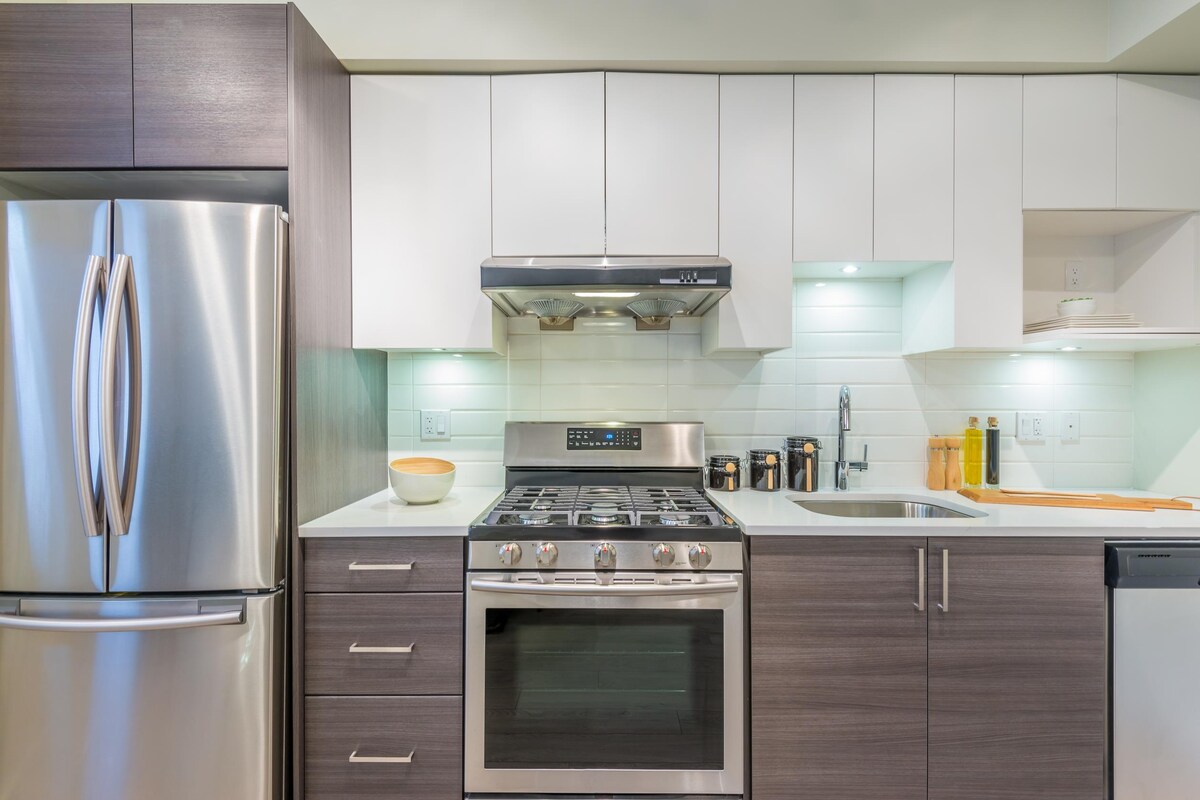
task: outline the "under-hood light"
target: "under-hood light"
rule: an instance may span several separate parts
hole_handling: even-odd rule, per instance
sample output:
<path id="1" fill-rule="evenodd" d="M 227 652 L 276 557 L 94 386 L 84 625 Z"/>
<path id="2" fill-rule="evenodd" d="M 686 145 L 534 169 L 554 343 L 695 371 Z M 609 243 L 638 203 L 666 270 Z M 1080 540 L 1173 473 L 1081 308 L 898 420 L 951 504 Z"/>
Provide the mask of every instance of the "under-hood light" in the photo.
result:
<path id="1" fill-rule="evenodd" d="M 639 296 L 641 292 L 596 291 L 598 292 L 573 292 L 574 297 L 585 298 L 631 298 Z"/>

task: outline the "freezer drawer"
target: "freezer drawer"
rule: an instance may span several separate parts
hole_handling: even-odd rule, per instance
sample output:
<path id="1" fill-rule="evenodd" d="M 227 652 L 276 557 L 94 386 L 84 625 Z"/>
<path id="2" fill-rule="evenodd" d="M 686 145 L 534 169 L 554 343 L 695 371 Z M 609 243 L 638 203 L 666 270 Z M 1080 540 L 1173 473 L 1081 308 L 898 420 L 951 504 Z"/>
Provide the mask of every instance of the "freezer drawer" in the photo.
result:
<path id="1" fill-rule="evenodd" d="M 214 800 L 281 800 L 284 598 L 281 591 L 266 595 L 208 595 L 162 599 L 59 599 L 0 596 L 0 800 Z"/>

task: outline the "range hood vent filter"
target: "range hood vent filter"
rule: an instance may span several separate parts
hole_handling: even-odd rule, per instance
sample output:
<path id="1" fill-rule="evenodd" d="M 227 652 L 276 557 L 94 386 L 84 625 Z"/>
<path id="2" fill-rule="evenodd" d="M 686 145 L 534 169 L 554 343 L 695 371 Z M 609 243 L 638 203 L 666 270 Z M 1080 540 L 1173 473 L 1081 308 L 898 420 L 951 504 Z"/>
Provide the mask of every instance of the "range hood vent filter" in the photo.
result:
<path id="1" fill-rule="evenodd" d="M 539 318 L 542 327 L 557 329 L 573 329 L 573 317 L 584 307 L 583 303 L 559 298 L 543 298 L 529 301 L 525 305 L 525 309 Z"/>

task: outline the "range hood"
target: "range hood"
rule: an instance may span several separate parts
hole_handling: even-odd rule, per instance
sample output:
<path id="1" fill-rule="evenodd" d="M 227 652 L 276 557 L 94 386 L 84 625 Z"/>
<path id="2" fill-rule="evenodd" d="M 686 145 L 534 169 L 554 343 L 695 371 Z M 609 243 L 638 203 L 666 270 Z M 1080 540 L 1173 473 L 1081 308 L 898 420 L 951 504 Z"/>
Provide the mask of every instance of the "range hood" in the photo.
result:
<path id="1" fill-rule="evenodd" d="M 481 289 L 506 316 L 534 316 L 539 318 L 543 329 L 570 330 L 576 317 L 636 317 L 638 330 L 666 330 L 673 316 L 701 316 L 713 307 L 731 288 L 731 263 L 722 257 L 690 257 L 575 256 L 571 257 L 507 257 L 486 259 L 481 266 Z"/>

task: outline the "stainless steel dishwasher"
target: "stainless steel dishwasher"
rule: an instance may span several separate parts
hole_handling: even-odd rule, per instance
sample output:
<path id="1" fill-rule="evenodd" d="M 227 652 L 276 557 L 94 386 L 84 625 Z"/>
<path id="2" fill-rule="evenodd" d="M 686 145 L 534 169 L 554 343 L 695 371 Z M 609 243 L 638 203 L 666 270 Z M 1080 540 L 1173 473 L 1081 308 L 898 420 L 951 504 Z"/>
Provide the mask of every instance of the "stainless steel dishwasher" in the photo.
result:
<path id="1" fill-rule="evenodd" d="M 1200 794 L 1200 543 L 1124 542 L 1110 544 L 1106 549 L 1106 580 L 1109 590 L 1110 657 L 1109 778 L 1111 800 L 1195 800 Z"/>

